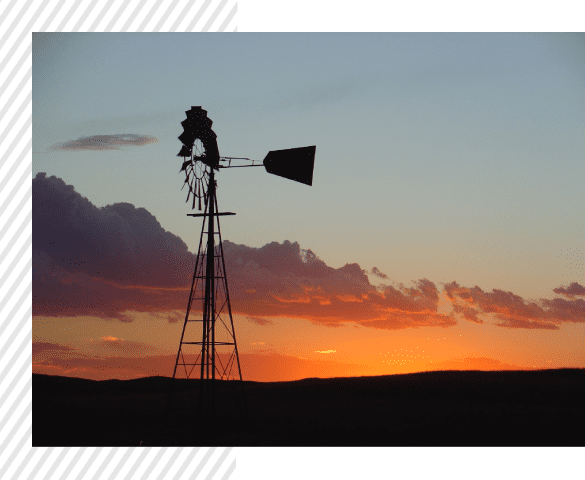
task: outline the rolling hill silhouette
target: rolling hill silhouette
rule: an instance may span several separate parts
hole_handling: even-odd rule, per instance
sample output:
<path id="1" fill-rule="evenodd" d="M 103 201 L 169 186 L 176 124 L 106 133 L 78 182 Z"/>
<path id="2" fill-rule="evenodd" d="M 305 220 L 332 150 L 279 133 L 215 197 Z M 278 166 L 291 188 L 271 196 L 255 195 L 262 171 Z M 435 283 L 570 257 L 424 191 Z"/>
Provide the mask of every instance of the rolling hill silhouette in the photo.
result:
<path id="1" fill-rule="evenodd" d="M 33 446 L 235 445 L 250 446 L 582 446 L 585 421 L 585 368 L 531 371 L 441 371 L 389 376 L 312 379 L 273 383 L 243 382 L 250 417 L 244 419 L 229 401 L 240 386 L 238 382 L 218 382 L 218 415 L 212 426 L 196 414 L 196 401 L 190 400 L 192 407 L 163 414 L 171 378 L 149 377 L 140 379 L 95 381 L 77 378 L 33 374 Z M 186 399 L 194 380 L 177 380 L 173 388 L 179 398 Z"/>

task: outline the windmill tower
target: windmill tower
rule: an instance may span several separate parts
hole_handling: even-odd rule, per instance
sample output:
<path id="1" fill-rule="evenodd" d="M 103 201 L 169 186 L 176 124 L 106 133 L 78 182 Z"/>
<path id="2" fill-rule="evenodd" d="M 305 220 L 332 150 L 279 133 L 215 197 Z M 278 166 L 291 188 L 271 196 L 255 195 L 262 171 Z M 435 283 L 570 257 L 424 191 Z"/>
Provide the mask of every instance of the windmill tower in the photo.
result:
<path id="1" fill-rule="evenodd" d="M 209 420 L 219 414 L 218 409 L 219 380 L 237 380 L 243 388 L 243 381 L 230 300 L 219 218 L 234 213 L 220 212 L 218 207 L 216 173 L 225 168 L 265 166 L 266 172 L 312 186 L 315 146 L 297 148 L 269 152 L 263 162 L 237 157 L 220 157 L 216 135 L 211 128 L 212 122 L 207 116 L 207 111 L 198 106 L 186 111 L 187 118 L 181 123 L 185 131 L 178 137 L 183 144 L 178 156 L 183 157 L 181 171 L 185 173 L 184 186 L 188 185 L 187 202 L 191 201 L 192 209 L 202 212 L 187 215 L 203 219 L 199 245 L 181 337 L 177 354 L 167 408 L 169 404 L 175 379 L 185 379 L 198 380 L 198 385 L 188 403 L 190 409 L 196 409 L 196 416 Z M 247 414 L 242 388 L 239 400 L 235 399 L 241 413 Z M 234 395 L 234 388 L 229 392 Z M 236 165 L 240 161 L 244 164 Z"/>

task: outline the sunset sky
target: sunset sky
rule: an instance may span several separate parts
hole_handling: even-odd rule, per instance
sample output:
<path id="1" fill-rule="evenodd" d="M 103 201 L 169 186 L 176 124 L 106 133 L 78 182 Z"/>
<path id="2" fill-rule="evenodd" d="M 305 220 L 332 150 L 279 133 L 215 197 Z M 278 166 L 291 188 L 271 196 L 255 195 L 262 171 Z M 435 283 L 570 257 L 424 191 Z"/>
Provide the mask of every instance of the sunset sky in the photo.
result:
<path id="1" fill-rule="evenodd" d="M 353 375 L 377 375 L 443 369 L 516 369 L 585 367 L 585 188 L 585 34 L 124 34 L 33 34 L 33 372 L 101 379 L 173 374 L 202 220 L 190 218 L 178 154 L 185 111 L 199 105 L 208 110 L 222 155 L 262 160 L 269 150 L 317 145 L 312 187 L 270 175 L 262 168 L 223 170 L 217 175 L 219 208 L 238 215 L 221 219 L 234 321 L 244 379 L 262 381 Z M 88 138 L 100 135 L 105 148 L 87 148 Z"/>

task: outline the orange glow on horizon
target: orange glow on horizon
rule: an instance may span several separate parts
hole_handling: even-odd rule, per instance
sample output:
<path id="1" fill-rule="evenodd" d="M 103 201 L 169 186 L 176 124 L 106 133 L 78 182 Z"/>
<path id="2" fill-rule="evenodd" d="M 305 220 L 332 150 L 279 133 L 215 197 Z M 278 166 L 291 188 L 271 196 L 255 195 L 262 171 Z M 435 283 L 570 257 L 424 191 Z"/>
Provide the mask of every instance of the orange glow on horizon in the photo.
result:
<path id="1" fill-rule="evenodd" d="M 585 358 L 579 344 L 583 331 L 577 300 L 558 315 L 553 308 L 546 310 L 511 293 L 498 290 L 486 293 L 478 287 L 459 287 L 455 282 L 438 291 L 430 281 L 420 282 L 419 288 L 388 289 L 385 293 L 375 291 L 353 295 L 305 286 L 288 297 L 262 290 L 248 289 L 232 307 L 244 380 L 265 382 L 295 380 L 306 378 L 403 374 L 436 370 L 524 370 L 555 368 L 583 368 Z M 112 378 L 135 378 L 154 375 L 171 376 L 183 324 L 184 310 L 175 307 L 176 302 L 154 303 L 146 311 L 133 311 L 131 307 L 144 308 L 141 298 L 128 297 L 133 301 L 124 301 L 116 319 L 96 317 L 33 317 L 33 372 L 101 379 Z M 189 289 L 121 285 L 100 279 L 105 283 L 121 289 L 166 292 L 186 291 Z M 173 296 L 153 295 L 158 299 Z M 200 303 L 191 310 L 200 311 Z"/>

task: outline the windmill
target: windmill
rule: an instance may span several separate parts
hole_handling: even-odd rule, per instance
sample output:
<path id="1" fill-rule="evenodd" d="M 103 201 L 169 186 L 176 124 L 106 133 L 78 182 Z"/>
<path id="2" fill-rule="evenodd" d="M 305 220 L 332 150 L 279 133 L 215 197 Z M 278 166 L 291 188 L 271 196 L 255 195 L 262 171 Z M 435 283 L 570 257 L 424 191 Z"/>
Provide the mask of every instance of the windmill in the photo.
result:
<path id="1" fill-rule="evenodd" d="M 185 131 L 178 137 L 183 144 L 178 156 L 183 157 L 181 171 L 186 175 L 183 187 L 188 186 L 187 199 L 192 209 L 203 213 L 192 213 L 187 216 L 203 218 L 199 247 L 178 351 L 171 386 L 176 378 L 198 379 L 198 416 L 208 419 L 215 417 L 218 387 L 217 380 L 237 380 L 243 385 L 242 374 L 229 295 L 219 218 L 226 215 L 235 215 L 231 212 L 220 212 L 218 208 L 216 173 L 225 168 L 265 166 L 266 172 L 311 186 L 312 182 L 315 151 L 315 146 L 296 148 L 269 152 L 262 162 L 240 157 L 220 157 L 217 138 L 211 127 L 213 122 L 207 117 L 207 112 L 197 105 L 186 111 L 187 118 L 181 123 Z M 246 415 L 245 400 L 241 394 L 240 411 Z M 235 165 L 235 160 L 244 161 L 243 165 Z"/>

